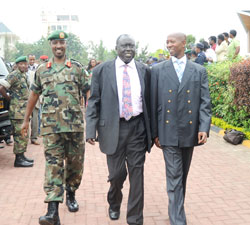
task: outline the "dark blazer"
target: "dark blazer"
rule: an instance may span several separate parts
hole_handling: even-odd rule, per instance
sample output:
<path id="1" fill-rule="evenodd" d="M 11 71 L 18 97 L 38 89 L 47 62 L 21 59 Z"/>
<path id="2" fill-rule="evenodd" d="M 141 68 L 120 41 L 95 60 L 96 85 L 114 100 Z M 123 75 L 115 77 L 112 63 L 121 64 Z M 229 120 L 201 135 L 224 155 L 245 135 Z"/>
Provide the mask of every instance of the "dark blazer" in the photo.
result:
<path id="1" fill-rule="evenodd" d="M 96 137 L 96 132 L 97 130 L 100 148 L 103 153 L 110 155 L 114 154 L 117 148 L 119 137 L 119 124 L 120 122 L 119 105 L 116 76 L 115 59 L 101 64 L 94 68 L 92 77 L 90 93 L 90 97 L 88 101 L 86 116 L 86 139 L 92 138 L 95 139 Z M 138 73 L 141 85 L 142 94 L 143 112 L 145 122 L 147 137 L 147 151 L 150 151 L 151 145 L 150 120 L 150 69 L 146 66 L 136 61 L 135 62 Z"/>
<path id="2" fill-rule="evenodd" d="M 211 119 L 210 97 L 206 69 L 198 64 L 192 62 L 188 60 L 186 66 L 181 83 L 180 84 L 173 65 L 172 60 L 168 60 L 157 65 L 152 68 L 151 81 L 151 116 L 152 138 L 159 137 L 160 144 L 163 146 L 169 146 L 190 147 L 198 145 L 198 132 L 206 132 L 209 134 Z"/>

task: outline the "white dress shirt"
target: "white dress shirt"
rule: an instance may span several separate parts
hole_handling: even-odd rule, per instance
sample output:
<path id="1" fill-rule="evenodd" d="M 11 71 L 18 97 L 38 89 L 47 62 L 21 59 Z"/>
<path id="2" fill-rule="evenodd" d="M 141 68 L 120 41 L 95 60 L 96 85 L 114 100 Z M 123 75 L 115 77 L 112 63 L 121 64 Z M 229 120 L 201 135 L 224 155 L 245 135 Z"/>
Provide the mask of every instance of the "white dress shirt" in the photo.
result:
<path id="1" fill-rule="evenodd" d="M 141 87 L 139 77 L 135 63 L 134 59 L 132 59 L 130 63 L 127 64 L 127 72 L 130 78 L 131 93 L 133 112 L 133 116 L 136 116 L 143 112 L 142 106 L 142 102 Z M 117 86 L 119 102 L 119 108 L 120 116 L 121 118 L 122 110 L 122 104 L 123 80 L 123 76 L 124 66 L 125 64 L 118 56 L 115 63 L 116 69 L 116 74 Z"/>
<path id="2" fill-rule="evenodd" d="M 179 66 L 178 63 L 180 63 L 181 71 L 182 75 L 181 79 L 183 76 L 183 75 L 186 65 L 187 59 L 185 55 L 181 58 L 179 59 L 175 58 L 177 57 L 171 56 L 171 58 L 176 72 L 178 69 L 177 67 Z"/>

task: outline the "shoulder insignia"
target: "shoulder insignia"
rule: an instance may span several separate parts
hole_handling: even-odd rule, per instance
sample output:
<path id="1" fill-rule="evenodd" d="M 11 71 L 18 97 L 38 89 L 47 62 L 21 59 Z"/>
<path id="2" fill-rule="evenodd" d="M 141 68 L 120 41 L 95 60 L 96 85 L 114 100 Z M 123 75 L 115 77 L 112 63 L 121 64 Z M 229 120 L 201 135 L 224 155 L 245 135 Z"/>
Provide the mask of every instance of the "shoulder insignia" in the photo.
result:
<path id="1" fill-rule="evenodd" d="M 47 68 L 51 68 L 52 64 L 51 62 L 48 62 L 46 66 Z"/>
<path id="2" fill-rule="evenodd" d="M 71 65 L 71 61 L 69 61 L 66 63 L 67 67 L 69 67 L 70 69 Z"/>

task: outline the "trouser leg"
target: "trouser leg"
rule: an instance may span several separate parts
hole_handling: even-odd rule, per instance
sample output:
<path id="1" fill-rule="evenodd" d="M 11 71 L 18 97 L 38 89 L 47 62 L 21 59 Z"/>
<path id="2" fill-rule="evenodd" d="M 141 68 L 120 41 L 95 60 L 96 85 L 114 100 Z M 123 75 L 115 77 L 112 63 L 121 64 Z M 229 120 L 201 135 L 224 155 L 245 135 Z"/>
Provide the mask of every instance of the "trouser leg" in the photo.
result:
<path id="1" fill-rule="evenodd" d="M 69 191 L 73 192 L 79 188 L 82 179 L 83 171 L 84 155 L 85 151 L 84 134 L 81 132 L 73 132 L 71 133 L 67 133 L 67 136 L 66 155 L 65 167 L 66 171 L 66 189 Z"/>
<path id="2" fill-rule="evenodd" d="M 32 113 L 31 126 L 31 135 L 30 137 L 31 141 L 35 141 L 37 139 L 38 135 L 38 113 L 40 111 L 36 108 L 34 108 Z"/>
<path id="3" fill-rule="evenodd" d="M 11 120 L 11 122 L 13 129 L 13 135 L 14 143 L 13 152 L 14 154 L 18 154 L 26 152 L 28 143 L 28 137 L 23 137 L 21 134 L 21 128 L 23 121 L 24 120 Z"/>
<path id="4" fill-rule="evenodd" d="M 191 147 L 189 148 L 182 148 L 182 153 L 183 169 L 183 188 L 184 202 L 185 200 L 186 188 L 187 178 L 189 170 L 191 163 L 193 153 L 193 149 L 195 148 Z"/>
<path id="5" fill-rule="evenodd" d="M 109 172 L 109 176 L 108 180 L 110 183 L 110 187 L 108 192 L 107 199 L 111 209 L 114 211 L 119 211 L 121 206 L 122 198 L 123 197 L 122 192 L 123 184 L 126 179 L 127 173 L 125 162 L 125 153 L 126 152 L 121 149 L 120 151 L 113 155 L 107 155 L 107 163 Z"/>
<path id="6" fill-rule="evenodd" d="M 44 148 L 45 160 L 46 158 L 45 167 L 45 173 L 44 190 L 47 196 L 46 197 L 45 202 L 49 202 L 56 201 L 63 202 L 64 186 L 63 188 L 64 180 L 64 161 L 65 153 L 64 148 L 65 142 L 65 138 L 63 134 L 48 134 L 43 137 Z"/>
<path id="7" fill-rule="evenodd" d="M 130 127 L 130 136 L 126 150 L 127 156 L 127 164 L 128 168 L 130 185 L 129 192 L 127 210 L 127 223 L 135 225 L 143 225 L 143 218 L 144 196 L 144 170 L 145 156 L 147 144 L 146 137 L 146 131 L 143 118 L 138 118 Z"/>
<path id="8" fill-rule="evenodd" d="M 171 225 L 186 225 L 186 218 L 184 208 L 183 182 L 183 166 L 182 151 L 180 148 L 176 147 L 164 147 L 163 150 L 165 163 L 166 167 L 167 185 L 167 191 L 169 199 L 169 206 L 168 211 Z"/>

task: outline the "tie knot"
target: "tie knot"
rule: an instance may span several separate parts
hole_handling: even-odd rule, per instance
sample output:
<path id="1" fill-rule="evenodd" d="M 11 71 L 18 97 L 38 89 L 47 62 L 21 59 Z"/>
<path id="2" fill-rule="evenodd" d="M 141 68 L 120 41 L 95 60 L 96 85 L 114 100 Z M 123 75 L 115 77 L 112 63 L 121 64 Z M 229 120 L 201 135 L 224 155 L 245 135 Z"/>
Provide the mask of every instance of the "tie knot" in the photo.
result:
<path id="1" fill-rule="evenodd" d="M 184 61 L 178 60 L 175 62 L 179 65 L 181 65 L 183 62 Z"/>

